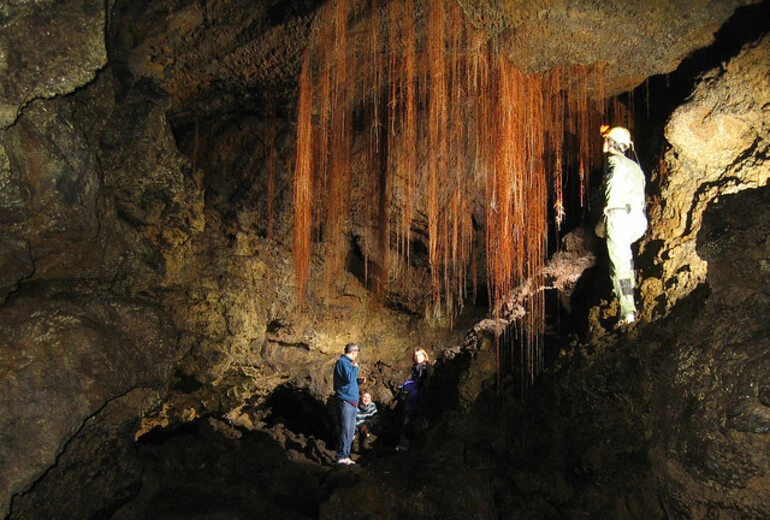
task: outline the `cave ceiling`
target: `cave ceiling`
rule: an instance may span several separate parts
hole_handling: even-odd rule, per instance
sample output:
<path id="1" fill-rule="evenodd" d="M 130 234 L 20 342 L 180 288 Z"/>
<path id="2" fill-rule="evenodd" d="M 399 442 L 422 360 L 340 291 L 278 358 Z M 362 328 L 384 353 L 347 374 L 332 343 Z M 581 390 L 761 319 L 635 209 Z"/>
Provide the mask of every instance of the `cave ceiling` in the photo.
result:
<path id="1" fill-rule="evenodd" d="M 106 4 L 92 0 L 72 0 L 65 2 L 42 1 L 5 3 L 0 9 L 0 71 L 13 70 L 0 89 L 0 125 L 7 126 L 31 100 L 69 93 L 89 81 L 108 62 L 128 86 L 144 80 L 170 95 L 170 117 L 181 124 L 219 113 L 261 112 L 268 100 L 290 109 L 295 98 L 302 56 L 307 47 L 327 45 L 319 39 L 319 14 L 335 3 L 312 0 L 269 0 L 239 1 L 157 0 L 145 2 L 115 1 L 106 14 Z M 560 0 L 476 1 L 458 0 L 465 22 L 482 32 L 486 40 L 523 72 L 536 73 L 566 65 L 601 65 L 605 71 L 604 95 L 613 95 L 633 89 L 649 76 L 671 73 L 689 54 L 712 43 L 715 33 L 739 6 L 753 4 L 754 0 L 708 0 L 585 2 Z M 372 2 L 350 2 L 352 37 L 365 37 Z M 417 0 L 415 7 L 418 48 L 426 18 L 427 2 Z M 78 38 L 62 37 L 63 28 L 75 28 Z M 25 52 L 33 32 L 36 52 L 31 54 Z M 384 12 L 385 1 L 378 6 Z"/>
<path id="2" fill-rule="evenodd" d="M 182 120 L 201 116 L 211 111 L 252 110 L 263 104 L 265 93 L 272 93 L 284 101 L 296 99 L 296 88 L 303 52 L 309 46 L 322 46 L 315 22 L 319 13 L 335 3 L 307 0 L 303 2 L 269 1 L 250 2 L 248 10 L 237 2 L 203 2 L 162 0 L 148 3 L 142 12 L 121 22 L 133 36 L 134 45 L 122 50 L 132 77 L 150 78 L 174 99 L 174 115 Z M 467 21 L 484 33 L 494 46 L 524 72 L 537 73 L 560 66 L 603 64 L 605 68 L 605 94 L 612 95 L 631 90 L 647 77 L 671 72 L 692 52 L 713 42 L 714 34 L 738 6 L 750 4 L 751 0 L 695 0 L 647 2 L 488 1 L 459 1 Z M 366 33 L 371 2 L 352 2 L 353 25 L 349 34 L 363 37 Z M 426 2 L 417 2 L 417 29 L 425 24 Z"/>

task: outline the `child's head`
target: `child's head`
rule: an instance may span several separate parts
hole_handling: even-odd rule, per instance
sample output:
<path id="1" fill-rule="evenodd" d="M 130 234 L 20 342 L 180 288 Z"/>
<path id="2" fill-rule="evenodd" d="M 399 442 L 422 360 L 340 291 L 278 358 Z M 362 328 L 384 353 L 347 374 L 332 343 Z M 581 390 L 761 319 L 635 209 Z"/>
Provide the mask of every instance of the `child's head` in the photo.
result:
<path id="1" fill-rule="evenodd" d="M 372 402 L 372 398 L 371 393 L 367 390 L 366 390 L 361 393 L 361 402 L 365 405 L 367 405 Z"/>
<path id="2" fill-rule="evenodd" d="M 418 364 L 425 363 L 429 361 L 429 356 L 425 349 L 421 348 L 417 348 L 414 352 L 414 361 Z"/>

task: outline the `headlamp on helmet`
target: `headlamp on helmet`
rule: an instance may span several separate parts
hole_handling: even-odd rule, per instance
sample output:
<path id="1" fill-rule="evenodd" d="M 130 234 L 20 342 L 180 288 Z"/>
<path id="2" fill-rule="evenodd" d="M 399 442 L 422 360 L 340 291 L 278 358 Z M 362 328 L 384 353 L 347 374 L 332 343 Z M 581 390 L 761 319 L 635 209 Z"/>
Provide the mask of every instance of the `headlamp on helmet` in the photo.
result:
<path id="1" fill-rule="evenodd" d="M 632 144 L 630 132 L 626 128 L 620 127 L 614 127 L 610 128 L 609 125 L 602 125 L 600 129 L 602 137 L 612 141 L 623 151 L 629 148 Z"/>

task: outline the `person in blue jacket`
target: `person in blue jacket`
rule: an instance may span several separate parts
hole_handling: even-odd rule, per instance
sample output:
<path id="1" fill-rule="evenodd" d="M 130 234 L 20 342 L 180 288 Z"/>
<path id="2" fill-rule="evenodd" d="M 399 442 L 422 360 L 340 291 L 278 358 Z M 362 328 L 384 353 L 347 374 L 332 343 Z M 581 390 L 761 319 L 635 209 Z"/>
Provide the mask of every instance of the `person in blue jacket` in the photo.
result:
<path id="1" fill-rule="evenodd" d="M 365 383 L 365 378 L 359 378 L 359 367 L 356 361 L 361 348 L 355 343 L 348 343 L 345 347 L 344 354 L 340 356 L 334 367 L 333 380 L 334 390 L 339 412 L 340 430 L 336 458 L 338 464 L 348 465 L 356 463 L 350 457 L 351 447 L 354 436 L 359 399 L 359 384 Z"/>

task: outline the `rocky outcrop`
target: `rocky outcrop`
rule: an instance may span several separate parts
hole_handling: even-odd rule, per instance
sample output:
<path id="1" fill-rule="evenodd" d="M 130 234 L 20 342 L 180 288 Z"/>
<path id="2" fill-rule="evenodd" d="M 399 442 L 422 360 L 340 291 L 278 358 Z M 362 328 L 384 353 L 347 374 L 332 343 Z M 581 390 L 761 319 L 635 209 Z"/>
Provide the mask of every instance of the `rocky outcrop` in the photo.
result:
<path id="1" fill-rule="evenodd" d="M 77 294 L 63 287 L 59 292 L 16 298 L 12 304 L 0 308 L 0 328 L 3 337 L 0 352 L 0 403 L 4 412 L 0 416 L 0 428 L 3 432 L 0 460 L 2 465 L 0 507 L 5 512 L 13 495 L 27 491 L 38 479 L 60 463 L 60 456 L 77 437 L 81 437 L 90 419 L 103 416 L 102 410 L 110 403 L 141 387 L 163 389 L 161 382 L 171 376 L 175 354 L 175 343 L 171 330 L 156 307 L 98 294 Z M 112 478 L 100 473 L 101 477 L 92 479 L 93 484 L 103 485 Z M 127 420 L 129 425 L 135 425 L 141 406 Z M 128 434 L 126 424 L 115 423 L 114 427 Z M 96 436 L 96 446 L 102 445 Z"/>
<path id="2" fill-rule="evenodd" d="M 662 270 L 660 276 L 642 281 L 645 314 L 651 316 L 660 315 L 704 281 L 708 270 L 707 264 L 696 252 L 696 237 L 701 227 L 702 216 L 709 204 L 723 195 L 767 185 L 770 175 L 770 164 L 767 160 L 770 146 L 770 62 L 767 57 L 770 52 L 770 38 L 765 38 L 750 44 L 736 57 L 720 67 L 705 73 L 688 102 L 673 113 L 666 127 L 666 137 L 671 145 L 657 174 L 660 192 L 648 207 L 650 218 L 650 231 L 640 247 L 640 254 L 655 255 L 650 271 Z"/>

